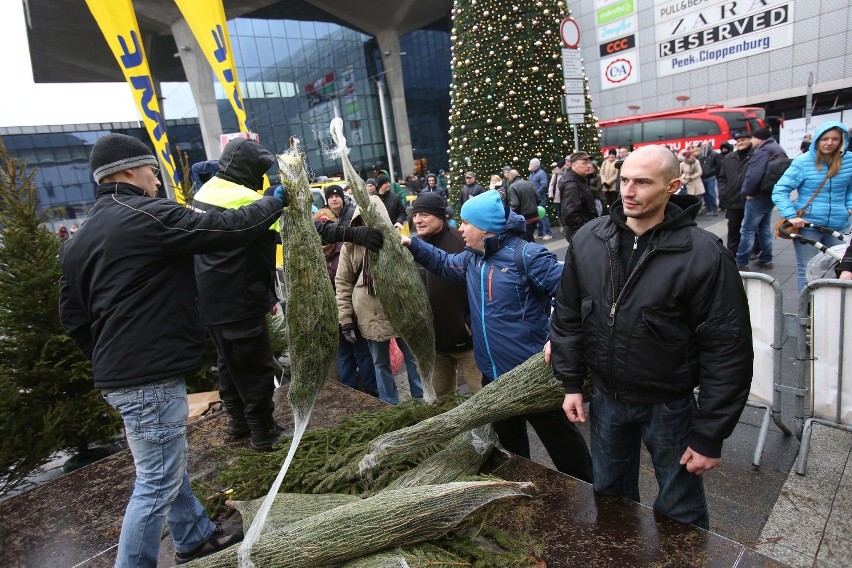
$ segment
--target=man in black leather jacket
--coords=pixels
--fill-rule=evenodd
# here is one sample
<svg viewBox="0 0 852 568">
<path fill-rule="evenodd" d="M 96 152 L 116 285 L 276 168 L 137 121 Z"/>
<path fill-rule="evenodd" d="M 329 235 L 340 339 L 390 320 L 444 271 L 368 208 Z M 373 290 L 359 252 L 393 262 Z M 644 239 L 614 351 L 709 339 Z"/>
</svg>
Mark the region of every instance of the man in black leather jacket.
<svg viewBox="0 0 852 568">
<path fill-rule="evenodd" d="M 60 318 L 73 339 L 91 360 L 95 387 L 102 390 L 105 400 L 123 416 L 128 443 L 136 465 L 136 483 L 124 517 L 118 546 L 116 565 L 156 567 L 163 525 L 167 521 L 175 545 L 177 564 L 205 555 L 240 541 L 243 533 L 228 534 L 209 521 L 203 507 L 193 494 L 186 471 L 186 429 L 188 409 L 183 374 L 195 371 L 202 363 L 203 331 L 195 303 L 194 254 L 241 247 L 261 235 L 277 219 L 287 198 L 283 188 L 240 209 L 202 214 L 168 199 L 157 198 L 157 158 L 140 140 L 120 134 L 108 134 L 95 142 L 89 159 L 98 188 L 95 205 L 73 238 L 64 243 L 59 253 L 62 268 Z"/>
<path fill-rule="evenodd" d="M 588 223 L 574 235 L 557 292 L 551 332 L 552 365 L 566 392 L 563 408 L 571 422 L 585 421 L 581 389 L 589 371 L 594 382 L 590 407 L 595 491 L 639 500 L 638 482 L 640 441 L 645 443 L 652 457 L 660 490 L 653 508 L 676 520 L 708 528 L 709 522 L 701 475 L 719 464 L 723 441 L 732 433 L 748 396 L 752 372 L 752 343 L 748 307 L 742 283 L 730 252 L 723 247 L 719 238 L 695 226 L 694 216 L 700 208 L 699 196 L 672 197 L 679 187 L 677 159 L 662 145 L 638 148 L 625 161 L 621 170 L 621 199 L 607 216 Z M 697 404 L 692 394 L 696 385 L 699 389 Z"/>
<path fill-rule="evenodd" d="M 557 183 L 561 198 L 562 224 L 566 239 L 570 241 L 575 233 L 586 223 L 599 216 L 595 204 L 595 197 L 590 185 L 588 177 L 594 170 L 592 164 L 590 155 L 586 152 L 580 151 L 570 157 L 570 169 L 566 171 Z"/>
</svg>

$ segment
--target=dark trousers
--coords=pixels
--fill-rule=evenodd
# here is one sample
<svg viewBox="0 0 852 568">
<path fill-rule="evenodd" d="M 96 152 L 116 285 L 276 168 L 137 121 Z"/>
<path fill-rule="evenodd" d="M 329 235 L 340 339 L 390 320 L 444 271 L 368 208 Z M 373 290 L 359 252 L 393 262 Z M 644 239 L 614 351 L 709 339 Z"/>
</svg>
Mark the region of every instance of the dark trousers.
<svg viewBox="0 0 852 568">
<path fill-rule="evenodd" d="M 727 248 L 736 256 L 740 241 L 740 232 L 744 215 L 744 209 L 731 209 L 729 208 L 725 210 L 725 214 L 727 221 Z"/>
<path fill-rule="evenodd" d="M 274 408 L 272 397 L 274 392 L 272 354 L 270 339 L 265 317 L 259 316 L 232 323 L 210 326 L 210 332 L 218 354 L 218 366 L 220 386 L 220 396 L 230 416 L 237 420 L 255 422 L 269 419 Z"/>
<path fill-rule="evenodd" d="M 592 462 L 590 452 L 582 435 L 574 424 L 570 422 L 561 408 L 543 412 L 518 416 L 492 423 L 502 446 L 507 450 L 525 458 L 530 459 L 529 439 L 526 426 L 527 422 L 533 427 L 558 471 L 592 484 Z M 491 381 L 483 375 L 483 386 Z"/>
<path fill-rule="evenodd" d="M 653 508 L 659 512 L 683 523 L 693 524 L 707 530 L 709 522 L 702 477 L 688 472 L 680 462 L 692 430 L 691 421 L 695 404 L 692 393 L 681 399 L 666 403 L 652 404 L 625 403 L 615 400 L 593 388 L 590 404 L 591 442 L 594 465 L 594 489 L 597 493 L 624 497 L 639 502 L 640 443 L 644 443 L 651 457 L 659 490 Z"/>
<path fill-rule="evenodd" d="M 361 380 L 361 390 L 370 393 L 378 393 L 374 364 L 367 341 L 358 334 L 356 343 L 352 344 L 345 339 L 341 332 L 339 336 L 339 343 L 335 361 L 339 382 L 351 388 L 358 388 L 358 376 Z"/>
<path fill-rule="evenodd" d="M 521 238 L 523 238 L 529 242 L 535 242 L 535 233 L 537 225 L 537 222 L 527 222 L 525 229 L 525 235 Z"/>
</svg>

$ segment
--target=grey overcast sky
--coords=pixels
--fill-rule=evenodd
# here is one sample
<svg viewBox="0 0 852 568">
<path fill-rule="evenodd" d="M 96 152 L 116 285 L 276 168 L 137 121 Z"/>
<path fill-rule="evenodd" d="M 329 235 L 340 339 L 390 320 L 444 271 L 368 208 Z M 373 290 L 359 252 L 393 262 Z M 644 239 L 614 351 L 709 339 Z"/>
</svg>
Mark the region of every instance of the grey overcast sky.
<svg viewBox="0 0 852 568">
<path fill-rule="evenodd" d="M 140 120 L 130 90 L 126 83 L 38 84 L 34 85 L 27 41 L 23 3 L 19 0 L 3 0 L 0 4 L 0 51 L 4 59 L 1 74 L 3 87 L 0 91 L 0 127 L 63 124 L 91 123 Z M 99 37 L 92 37 L 92 41 L 104 41 Z"/>
</svg>

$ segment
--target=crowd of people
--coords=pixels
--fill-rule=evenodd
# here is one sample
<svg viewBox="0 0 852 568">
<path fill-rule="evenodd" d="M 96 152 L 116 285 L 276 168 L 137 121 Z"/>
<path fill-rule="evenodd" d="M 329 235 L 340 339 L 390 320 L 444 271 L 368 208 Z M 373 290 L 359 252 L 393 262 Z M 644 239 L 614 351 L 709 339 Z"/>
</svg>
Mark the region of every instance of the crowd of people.
<svg viewBox="0 0 852 568">
<path fill-rule="evenodd" d="M 831 237 L 810 231 L 808 223 L 846 231 L 852 211 L 852 159 L 844 125 L 828 122 L 776 181 L 772 170 L 783 153 L 767 128 L 735 135 L 735 147 L 725 142 L 718 153 L 707 143 L 678 152 L 658 145 L 611 150 L 600 164 L 583 150 L 552 163 L 549 177 L 538 158 L 530 158 L 526 177 L 509 165 L 499 174 L 464 173 L 464 186 L 452 190 L 444 172 L 392 181 L 386 171 L 364 181 L 378 212 L 398 230 L 410 223 L 412 237 L 401 236 L 420 270 L 433 314 L 436 357 L 433 385 L 439 397 L 461 388 L 473 394 L 542 350 L 566 393 L 562 409 L 516 417 L 493 424 L 503 447 L 529 458 L 528 423 L 533 427 L 559 470 L 592 483 L 596 492 L 638 500 L 639 450 L 643 442 L 650 452 L 659 489 L 654 509 L 681 522 L 709 527 L 701 475 L 719 465 L 722 446 L 739 419 L 749 391 L 753 356 L 748 308 L 740 274 L 756 251 L 757 267 L 772 269 L 771 233 L 766 230 L 773 205 L 801 232 L 830 245 Z M 94 144 L 90 162 L 99 189 L 92 215 L 61 248 L 61 319 L 73 339 L 92 360 L 95 386 L 124 419 L 138 474 L 119 539 L 119 565 L 155 565 L 163 523 L 169 523 L 179 563 L 214 552 L 243 538 L 208 522 L 186 476 L 186 393 L 182 376 L 200 364 L 204 325 L 214 339 L 229 435 L 248 438 L 257 451 L 269 450 L 284 430 L 273 420 L 272 350 L 264 316 L 278 303 L 274 262 L 279 216 L 289 197 L 281 185 L 259 193 L 274 156 L 259 144 L 242 138 L 232 141 L 189 208 L 157 197 L 157 160 L 143 143 L 129 136 L 109 133 Z M 338 306 L 339 340 L 334 372 L 340 382 L 394 404 L 401 400 L 391 363 L 396 354 L 405 366 L 411 397 L 423 397 L 423 386 L 412 354 L 385 316 L 375 289 L 369 253 L 386 245 L 380 231 L 367 227 L 346 186 L 325 187 L 326 206 L 314 216 Z M 541 243 L 554 237 L 546 210 L 552 203 L 568 245 L 564 265 Z M 696 216 L 725 212 L 728 224 L 727 243 L 696 225 Z M 591 425 L 591 450 L 576 427 L 589 413 Z M 800 284 L 810 251 L 796 243 Z M 852 254 L 848 251 L 839 269 L 840 278 L 852 279 Z M 458 229 L 447 196 L 458 192 Z M 591 379 L 589 411 L 583 406 L 586 380 Z"/>
</svg>

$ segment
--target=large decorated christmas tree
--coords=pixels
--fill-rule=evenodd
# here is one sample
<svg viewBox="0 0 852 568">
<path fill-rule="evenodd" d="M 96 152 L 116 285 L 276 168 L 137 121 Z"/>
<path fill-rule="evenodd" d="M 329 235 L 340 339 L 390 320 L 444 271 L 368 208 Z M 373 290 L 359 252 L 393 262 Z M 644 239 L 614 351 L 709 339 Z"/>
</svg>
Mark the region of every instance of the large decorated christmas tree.
<svg viewBox="0 0 852 568">
<path fill-rule="evenodd" d="M 501 174 L 504 165 L 510 165 L 526 177 L 529 159 L 538 157 L 547 173 L 552 162 L 560 162 L 575 150 L 574 134 L 566 116 L 562 114 L 561 99 L 563 88 L 560 24 L 569 13 L 563 0 L 456 0 L 452 12 L 452 70 L 450 127 L 450 149 L 451 187 L 457 189 L 464 185 L 464 171 L 475 171 L 478 179 L 485 187 L 491 174 Z M 583 122 L 578 125 L 579 147 L 594 154 L 599 152 L 598 133 L 592 111 L 587 81 L 584 76 L 586 108 Z"/>
</svg>

